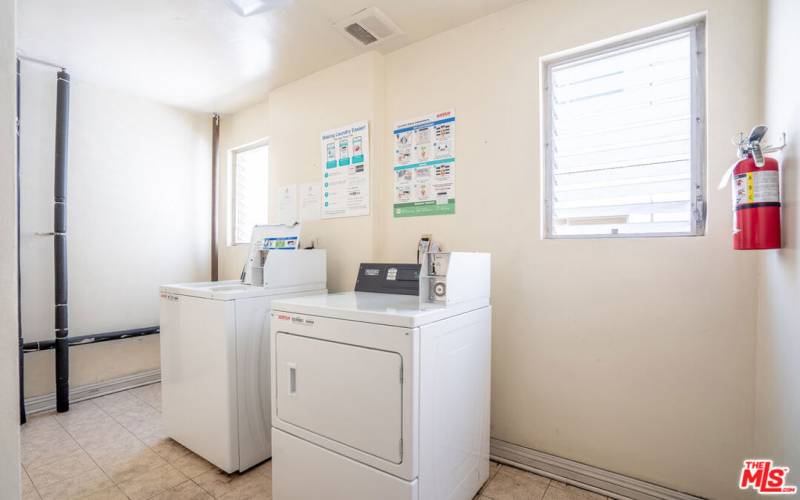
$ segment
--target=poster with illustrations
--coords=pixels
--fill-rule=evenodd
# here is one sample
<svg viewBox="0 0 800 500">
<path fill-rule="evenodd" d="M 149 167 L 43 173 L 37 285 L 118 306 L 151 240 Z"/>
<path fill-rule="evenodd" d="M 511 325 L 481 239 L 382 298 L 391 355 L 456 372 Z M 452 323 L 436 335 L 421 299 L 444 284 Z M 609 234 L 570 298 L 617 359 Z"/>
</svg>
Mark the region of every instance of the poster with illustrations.
<svg viewBox="0 0 800 500">
<path fill-rule="evenodd" d="M 394 128 L 394 194 L 393 211 L 394 217 L 406 217 L 451 214 L 455 214 L 455 114 L 452 109 L 396 124 Z"/>
<path fill-rule="evenodd" d="M 364 121 L 321 133 L 322 179 L 321 215 L 323 219 L 342 217 L 369 215 L 369 135 L 368 122 Z"/>
</svg>

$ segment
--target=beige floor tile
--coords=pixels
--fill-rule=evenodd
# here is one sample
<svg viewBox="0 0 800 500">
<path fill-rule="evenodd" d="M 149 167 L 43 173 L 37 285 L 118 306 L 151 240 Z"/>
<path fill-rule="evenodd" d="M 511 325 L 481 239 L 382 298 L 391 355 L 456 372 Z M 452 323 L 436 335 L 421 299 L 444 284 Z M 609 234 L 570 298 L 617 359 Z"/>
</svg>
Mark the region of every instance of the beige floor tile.
<svg viewBox="0 0 800 500">
<path fill-rule="evenodd" d="M 490 461 L 490 465 L 489 476 L 490 479 L 494 477 L 494 476 L 499 470 L 501 466 L 502 465 L 498 463 L 493 461 Z"/>
<path fill-rule="evenodd" d="M 157 383 L 129 390 L 131 394 L 140 399 L 157 410 L 161 410 L 161 383 Z"/>
<path fill-rule="evenodd" d="M 97 434 L 93 436 L 88 436 L 78 439 L 78 442 L 87 453 L 100 464 L 112 462 L 118 462 L 149 450 L 149 448 L 140 440 L 121 427 L 117 429 L 98 430 Z"/>
<path fill-rule="evenodd" d="M 21 500 L 41 500 L 39 494 L 24 467 L 21 472 Z"/>
<path fill-rule="evenodd" d="M 239 474 L 228 474 L 216 468 L 215 468 L 193 478 L 193 481 L 214 497 L 218 498 L 234 490 L 231 483 L 238 478 Z"/>
<path fill-rule="evenodd" d="M 147 411 L 160 413 L 160 411 L 141 399 L 132 395 L 131 394 L 129 399 L 123 400 L 116 404 L 110 406 L 115 417 L 126 413 L 148 412 Z"/>
<path fill-rule="evenodd" d="M 165 433 L 161 415 L 158 411 L 142 402 L 145 407 L 141 408 L 123 411 L 114 416 L 115 420 L 133 434 L 140 438 L 152 435 Z"/>
<path fill-rule="evenodd" d="M 145 445 L 139 441 L 131 442 L 125 440 L 104 445 L 98 444 L 85 448 L 85 450 L 101 468 L 108 465 L 117 464 L 127 460 L 131 460 L 151 450 Z"/>
<path fill-rule="evenodd" d="M 549 484 L 550 480 L 546 478 L 521 470 L 506 466 L 501 466 L 495 475 L 480 494 L 493 500 L 541 500 Z"/>
<path fill-rule="evenodd" d="M 71 441 L 72 437 L 58 422 L 51 413 L 46 415 L 34 415 L 26 424 L 21 427 L 21 443 L 23 456 L 23 460 L 32 458 L 31 454 L 25 455 L 26 452 L 33 452 L 39 450 L 47 450 L 62 442 Z"/>
<path fill-rule="evenodd" d="M 213 498 L 204 490 L 192 481 L 190 480 L 169 489 L 154 497 L 152 500 L 209 500 Z"/>
<path fill-rule="evenodd" d="M 272 460 L 270 459 L 252 468 L 251 471 L 259 473 L 263 474 L 270 478 L 272 477 Z"/>
<path fill-rule="evenodd" d="M 149 471 L 143 474 L 121 481 L 117 482 L 117 486 L 132 500 L 145 500 L 166 490 L 187 481 L 186 477 L 171 465 L 167 464 L 166 465 Z"/>
<path fill-rule="evenodd" d="M 58 423 L 55 419 L 56 411 L 51 411 L 49 412 L 39 413 L 27 416 L 26 424 L 22 425 L 21 432 L 23 436 L 27 433 L 41 430 L 49 428 L 55 428 L 59 427 Z"/>
<path fill-rule="evenodd" d="M 129 391 L 125 391 L 107 395 L 93 400 L 95 404 L 111 416 L 115 416 L 126 411 L 138 409 L 148 405 L 128 392 Z"/>
<path fill-rule="evenodd" d="M 606 500 L 605 496 L 585 490 L 557 481 L 551 481 L 550 485 L 544 497 L 544 500 Z"/>
<path fill-rule="evenodd" d="M 489 474 L 488 478 L 484 483 L 479 490 L 477 496 L 476 494 L 475 499 L 478 499 L 496 474 L 499 470 L 501 466 L 499 463 L 490 460 L 489 465 L 490 465 L 489 470 Z"/>
<path fill-rule="evenodd" d="M 89 419 L 103 418 L 109 415 L 93 402 L 93 400 L 87 400 L 76 403 L 71 403 L 68 412 L 55 414 L 54 417 L 60 425 L 65 426 L 76 421 L 82 421 Z"/>
<path fill-rule="evenodd" d="M 215 466 L 195 454 L 191 452 L 175 459 L 170 463 L 185 475 L 191 479 L 193 479 L 209 471 L 217 470 Z"/>
<path fill-rule="evenodd" d="M 229 483 L 230 491 L 224 494 L 221 498 L 225 500 L 268 500 L 272 498 L 272 483 L 271 479 L 265 475 L 254 472 L 252 473 L 247 473 L 237 476 L 236 479 Z"/>
<path fill-rule="evenodd" d="M 107 442 L 115 437 L 111 436 L 114 432 L 120 433 L 124 429 L 107 414 L 100 418 L 93 418 L 82 421 L 78 420 L 64 424 L 67 432 L 81 445 L 88 444 L 98 440 Z"/>
<path fill-rule="evenodd" d="M 271 499 L 272 477 L 272 461 L 268 460 L 243 474 L 226 474 L 165 435 L 160 412 L 161 390 L 160 383 L 72 405 L 69 413 L 36 415 L 23 429 L 23 461 L 30 466 L 32 476 L 23 475 L 23 500 L 86 498 L 98 500 L 146 500 L 207 500 L 213 497 L 228 500 L 257 499 Z M 601 500 L 602 496 L 491 461 L 489 480 L 475 500 Z"/>
<path fill-rule="evenodd" d="M 122 483 L 168 464 L 164 460 L 148 448 L 131 455 L 118 461 L 99 462 L 100 466 L 107 475 L 118 484 Z"/>
<path fill-rule="evenodd" d="M 253 467 L 253 470 L 260 472 L 272 478 L 272 459 L 270 459 L 265 462 L 260 463 L 260 464 Z"/>
<path fill-rule="evenodd" d="M 54 483 L 42 488 L 37 488 L 43 500 L 68 500 L 80 498 L 104 490 L 108 490 L 114 487 L 113 483 L 101 470 L 95 470 L 82 474 L 61 482 Z"/>
<path fill-rule="evenodd" d="M 111 426 L 114 422 L 113 418 L 97 406 L 91 401 L 84 401 L 71 406 L 70 411 L 56 416 L 57 421 L 68 433 L 74 437 L 93 433 L 96 429 Z"/>
<path fill-rule="evenodd" d="M 266 477 L 260 476 L 259 478 L 238 482 L 233 491 L 222 496 L 222 500 L 272 500 L 272 480 Z"/>
<path fill-rule="evenodd" d="M 37 488 L 41 488 L 57 482 L 63 481 L 90 471 L 98 469 L 98 467 L 88 454 L 84 451 L 80 449 L 62 458 L 40 465 L 26 468 L 32 482 Z"/>
<path fill-rule="evenodd" d="M 54 441 L 41 440 L 39 441 L 33 441 L 29 438 L 23 438 L 21 445 L 21 462 L 24 467 L 40 467 L 62 459 L 75 453 L 82 449 L 77 442 L 71 438 Z"/>
<path fill-rule="evenodd" d="M 125 442 L 112 443 L 98 453 L 96 459 L 91 451 L 90 453 L 101 468 L 112 468 L 120 465 L 124 463 L 140 462 L 150 460 L 158 463 L 159 466 L 164 465 L 165 461 L 161 460 L 159 456 L 143 443 L 140 441 L 130 442 L 124 441 Z"/>
<path fill-rule="evenodd" d="M 68 420 L 63 423 L 69 434 L 76 438 L 95 435 L 99 432 L 106 432 L 118 428 L 124 429 L 114 418 L 106 413 L 102 412 L 85 420 L 80 419 Z"/>
<path fill-rule="evenodd" d="M 216 468 L 195 478 L 194 481 L 215 498 L 237 499 L 252 498 L 271 498 L 272 478 L 258 469 L 252 469 L 242 474 L 236 473 L 228 474 Z"/>
<path fill-rule="evenodd" d="M 65 431 L 62 428 L 60 432 L 49 431 L 25 436 L 21 436 L 21 450 L 23 463 L 30 463 L 40 458 L 56 448 L 60 446 L 70 446 L 75 440 Z"/>
<path fill-rule="evenodd" d="M 171 439 L 171 438 L 160 435 L 142 437 L 142 441 L 155 452 L 169 463 L 171 463 L 191 452 L 179 443 Z"/>
<path fill-rule="evenodd" d="M 123 493 L 116 485 L 112 487 L 107 489 L 100 490 L 92 493 L 85 496 L 81 496 L 79 500 L 129 500 L 128 496 Z"/>
<path fill-rule="evenodd" d="M 95 445 L 106 446 L 126 439 L 135 440 L 135 436 L 114 420 L 109 417 L 110 420 L 106 420 L 101 422 L 94 422 L 93 425 L 83 425 L 70 429 L 70 433 L 85 450 Z"/>
</svg>

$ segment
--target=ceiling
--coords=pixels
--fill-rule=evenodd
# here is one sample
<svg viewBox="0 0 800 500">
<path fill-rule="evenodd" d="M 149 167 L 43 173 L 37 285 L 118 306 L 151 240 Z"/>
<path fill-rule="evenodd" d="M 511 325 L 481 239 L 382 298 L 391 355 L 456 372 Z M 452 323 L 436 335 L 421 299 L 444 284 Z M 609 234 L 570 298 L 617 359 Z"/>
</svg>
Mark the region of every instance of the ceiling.
<svg viewBox="0 0 800 500">
<path fill-rule="evenodd" d="M 22 0 L 18 4 L 18 48 L 21 54 L 50 61 L 66 67 L 73 80 L 89 82 L 142 96 L 182 108 L 204 112 L 232 112 L 265 98 L 270 90 L 369 50 L 353 43 L 333 27 L 334 23 L 367 7 L 376 6 L 389 16 L 405 33 L 375 48 L 384 53 L 502 9 L 521 0 L 296 0 L 289 7 L 245 18 L 236 14 L 220 0 Z"/>
</svg>

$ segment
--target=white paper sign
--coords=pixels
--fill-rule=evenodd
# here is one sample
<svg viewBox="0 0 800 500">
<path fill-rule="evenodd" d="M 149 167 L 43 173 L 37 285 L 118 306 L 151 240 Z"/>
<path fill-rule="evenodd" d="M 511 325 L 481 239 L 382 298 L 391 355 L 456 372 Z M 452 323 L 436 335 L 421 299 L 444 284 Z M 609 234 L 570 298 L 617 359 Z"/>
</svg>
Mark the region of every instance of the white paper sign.
<svg viewBox="0 0 800 500">
<path fill-rule="evenodd" d="M 369 133 L 368 122 L 364 121 L 321 133 L 322 197 L 322 219 L 369 215 Z"/>
<path fill-rule="evenodd" d="M 300 221 L 315 221 L 321 219 L 321 200 L 320 202 L 321 187 L 320 183 L 301 183 L 298 188 L 300 200 Z"/>
<path fill-rule="evenodd" d="M 278 214 L 278 224 L 291 224 L 298 222 L 297 199 L 297 184 L 291 184 L 293 185 L 282 186 L 278 188 L 279 193 Z"/>
</svg>

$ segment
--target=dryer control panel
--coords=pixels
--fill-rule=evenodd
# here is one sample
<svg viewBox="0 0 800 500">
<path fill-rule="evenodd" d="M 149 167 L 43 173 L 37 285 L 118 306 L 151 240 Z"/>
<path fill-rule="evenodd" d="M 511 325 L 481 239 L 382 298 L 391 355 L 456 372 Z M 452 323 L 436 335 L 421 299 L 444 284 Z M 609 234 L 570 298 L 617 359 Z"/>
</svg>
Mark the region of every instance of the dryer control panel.
<svg viewBox="0 0 800 500">
<path fill-rule="evenodd" d="M 420 264 L 361 263 L 355 286 L 355 291 L 392 294 L 419 295 L 419 288 Z"/>
<path fill-rule="evenodd" d="M 422 263 L 419 294 L 421 303 L 442 304 L 451 304 L 481 298 L 490 298 L 490 254 L 473 252 L 427 252 L 422 255 Z"/>
</svg>

